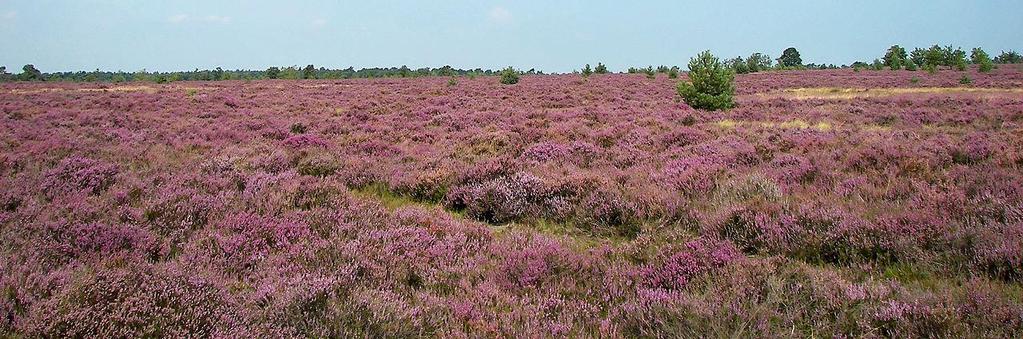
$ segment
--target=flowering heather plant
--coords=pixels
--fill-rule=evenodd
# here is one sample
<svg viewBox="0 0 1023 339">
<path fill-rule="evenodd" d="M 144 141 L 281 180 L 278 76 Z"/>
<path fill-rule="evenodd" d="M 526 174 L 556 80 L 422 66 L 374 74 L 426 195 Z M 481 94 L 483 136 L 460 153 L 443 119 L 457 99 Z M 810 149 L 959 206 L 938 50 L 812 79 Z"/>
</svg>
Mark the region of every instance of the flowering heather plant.
<svg viewBox="0 0 1023 339">
<path fill-rule="evenodd" d="M 972 87 L 957 87 L 961 72 L 938 70 L 932 75 L 898 71 L 778 71 L 736 76 L 734 109 L 712 112 L 695 110 L 677 100 L 673 80 L 612 73 L 585 81 L 573 76 L 527 76 L 511 87 L 481 76 L 447 87 L 445 78 L 178 83 L 103 89 L 76 83 L 4 83 L 0 94 L 0 337 L 244 337 L 704 337 L 756 333 L 765 337 L 818 336 L 845 337 L 1023 337 L 1023 303 L 1019 300 L 1023 211 L 1023 106 L 1017 88 L 1023 77 L 1019 68 L 1003 67 L 981 75 L 968 68 Z"/>
</svg>

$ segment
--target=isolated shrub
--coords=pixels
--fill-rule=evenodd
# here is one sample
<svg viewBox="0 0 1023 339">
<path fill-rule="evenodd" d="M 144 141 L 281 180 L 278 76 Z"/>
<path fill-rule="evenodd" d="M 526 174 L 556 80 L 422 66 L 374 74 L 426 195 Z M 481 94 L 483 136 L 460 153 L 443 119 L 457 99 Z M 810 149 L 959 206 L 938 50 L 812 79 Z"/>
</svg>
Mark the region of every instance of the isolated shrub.
<svg viewBox="0 0 1023 339">
<path fill-rule="evenodd" d="M 734 107 L 733 97 L 734 93 L 734 74 L 722 65 L 718 58 L 714 56 L 708 51 L 704 51 L 690 61 L 689 66 L 689 78 L 691 82 L 679 82 L 677 90 L 688 106 L 698 109 L 713 110 L 722 110 Z"/>
<path fill-rule="evenodd" d="M 501 78 L 500 82 L 506 85 L 517 84 L 519 81 L 519 72 L 512 67 L 508 67 L 501 71 Z"/>
<path fill-rule="evenodd" d="M 917 71 L 917 65 L 912 61 L 907 61 L 905 65 L 905 70 L 910 71 Z"/>
<path fill-rule="evenodd" d="M 584 68 L 581 71 L 582 76 L 587 77 L 593 74 L 593 70 L 591 68 L 589 64 L 586 64 Z"/>
<path fill-rule="evenodd" d="M 302 134 L 306 133 L 307 129 L 307 128 L 303 123 L 299 122 L 294 122 L 289 128 L 290 132 L 293 134 Z"/>
<path fill-rule="evenodd" d="M 594 73 L 597 74 L 606 74 L 609 72 L 608 71 L 607 67 L 603 64 L 598 62 L 597 66 L 594 69 Z"/>
<path fill-rule="evenodd" d="M 651 79 L 655 79 L 656 75 L 655 69 L 651 66 L 646 67 L 648 68 L 643 69 L 643 71 L 647 78 Z"/>
<path fill-rule="evenodd" d="M 669 79 L 677 79 L 679 75 L 679 72 L 678 67 L 673 67 L 668 71 L 668 75 Z"/>
<path fill-rule="evenodd" d="M 964 75 L 960 78 L 959 83 L 962 85 L 969 85 L 972 83 L 972 79 L 968 76 L 966 75 Z"/>
</svg>

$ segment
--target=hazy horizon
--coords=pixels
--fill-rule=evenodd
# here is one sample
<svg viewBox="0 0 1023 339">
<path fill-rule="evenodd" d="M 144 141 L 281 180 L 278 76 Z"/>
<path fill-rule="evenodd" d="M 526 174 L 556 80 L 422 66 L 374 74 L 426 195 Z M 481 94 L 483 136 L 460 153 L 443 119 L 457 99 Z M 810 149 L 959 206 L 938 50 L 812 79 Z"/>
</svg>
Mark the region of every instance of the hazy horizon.
<svg viewBox="0 0 1023 339">
<path fill-rule="evenodd" d="M 858 4 L 834 1 L 785 1 L 773 4 L 699 1 L 686 2 L 656 1 L 637 2 L 624 9 L 609 1 L 570 1 L 555 3 L 536 1 L 452 1 L 426 4 L 412 1 L 347 2 L 343 1 L 304 1 L 286 6 L 264 0 L 234 0 L 209 3 L 191 0 L 176 1 L 46 0 L 38 1 L 0 0 L 0 37 L 8 47 L 0 55 L 0 64 L 17 73 L 23 64 L 32 64 L 44 72 L 103 70 L 114 71 L 177 71 L 212 68 L 261 70 L 268 67 L 311 64 L 329 68 L 399 67 L 441 67 L 498 69 L 507 66 L 551 72 L 572 72 L 586 63 L 602 62 L 615 71 L 643 65 L 682 65 L 697 52 L 707 49 L 724 58 L 760 52 L 776 58 L 785 47 L 797 47 L 807 63 L 842 65 L 879 58 L 887 46 L 924 47 L 935 44 L 985 48 L 992 55 L 1021 48 L 1018 34 L 1023 28 L 1023 22 L 1014 16 L 1023 9 L 1021 1 L 868 1 Z"/>
</svg>

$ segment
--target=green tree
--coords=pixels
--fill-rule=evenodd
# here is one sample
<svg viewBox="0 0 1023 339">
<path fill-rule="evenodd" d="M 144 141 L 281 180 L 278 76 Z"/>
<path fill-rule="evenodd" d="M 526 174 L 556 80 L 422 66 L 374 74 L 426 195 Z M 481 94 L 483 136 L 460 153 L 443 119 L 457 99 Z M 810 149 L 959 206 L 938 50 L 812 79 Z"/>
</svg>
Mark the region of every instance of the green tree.
<svg viewBox="0 0 1023 339">
<path fill-rule="evenodd" d="M 507 85 L 517 84 L 519 81 L 519 72 L 512 67 L 509 66 L 501 71 L 501 78 L 500 83 Z"/>
<path fill-rule="evenodd" d="M 733 73 L 738 74 L 745 74 L 751 72 L 746 61 L 741 56 L 734 58 L 725 60 L 724 63 L 727 67 L 731 69 Z"/>
<path fill-rule="evenodd" d="M 971 63 L 980 65 L 984 60 L 990 60 L 989 54 L 980 47 L 976 47 L 971 50 L 970 57 Z"/>
<path fill-rule="evenodd" d="M 316 77 L 316 70 L 314 66 L 315 65 L 309 64 L 303 69 L 302 76 L 303 79 L 315 79 Z"/>
<path fill-rule="evenodd" d="M 606 74 L 609 72 L 608 71 L 607 67 L 603 64 L 599 62 L 595 68 L 594 71 L 596 74 Z"/>
<path fill-rule="evenodd" d="M 966 53 L 960 48 L 956 48 L 951 45 L 949 45 L 944 48 L 943 53 L 944 65 L 953 68 L 953 67 L 960 71 L 965 70 L 965 65 L 967 64 L 966 57 Z"/>
<path fill-rule="evenodd" d="M 920 48 L 915 48 L 909 55 L 909 60 L 918 66 L 925 65 L 926 61 L 927 50 Z"/>
<path fill-rule="evenodd" d="M 722 64 L 719 59 L 708 51 L 704 51 L 690 61 L 688 65 L 690 82 L 678 82 L 677 91 L 687 105 L 696 109 L 719 110 L 731 108 L 735 105 L 733 100 L 734 90 L 734 73 Z"/>
<path fill-rule="evenodd" d="M 871 67 L 873 70 L 878 71 L 883 70 L 884 66 L 885 66 L 883 62 L 882 61 L 878 59 L 874 59 L 874 60 L 871 65 Z"/>
<path fill-rule="evenodd" d="M 772 59 L 767 55 L 760 53 L 754 53 L 746 59 L 747 69 L 751 72 L 759 72 L 769 70 L 772 66 Z"/>
<path fill-rule="evenodd" d="M 1015 64 L 1023 62 L 1023 56 L 1016 52 L 1012 50 L 1008 51 L 1002 51 L 999 56 L 995 58 L 994 62 L 1001 64 Z"/>
<path fill-rule="evenodd" d="M 945 55 L 944 51 L 939 45 L 934 45 L 928 49 L 925 55 L 925 60 L 924 64 L 929 71 L 936 68 L 941 65 L 945 65 Z"/>
<path fill-rule="evenodd" d="M 11 74 L 7 72 L 6 66 L 0 66 L 0 82 L 6 82 L 11 80 Z"/>
<path fill-rule="evenodd" d="M 646 77 L 650 79 L 655 79 L 656 77 L 656 73 L 654 67 L 651 65 L 644 69 L 643 68 L 643 73 L 645 73 Z"/>
<path fill-rule="evenodd" d="M 265 77 L 268 79 L 276 79 L 280 78 L 281 71 L 280 68 L 276 67 L 269 67 L 265 72 Z"/>
<path fill-rule="evenodd" d="M 979 72 L 986 73 L 990 72 L 994 69 L 994 64 L 990 57 L 984 50 L 978 47 L 971 50 L 971 60 L 973 63 L 978 65 Z"/>
<path fill-rule="evenodd" d="M 882 60 L 883 60 L 884 65 L 888 67 L 893 70 L 898 70 L 903 68 L 907 58 L 907 53 L 905 49 L 898 45 L 892 45 L 888 50 Z"/>
<path fill-rule="evenodd" d="M 42 73 L 31 64 L 26 64 L 28 65 L 23 66 L 23 72 L 20 76 L 21 80 L 26 81 L 40 81 L 44 80 Z"/>
<path fill-rule="evenodd" d="M 677 79 L 679 74 L 679 69 L 677 66 L 673 66 L 673 67 L 669 69 L 668 74 L 668 78 L 671 79 Z"/>
<path fill-rule="evenodd" d="M 591 68 L 589 64 L 586 64 L 584 68 L 583 68 L 581 72 L 583 77 L 588 77 L 593 74 L 593 70 Z"/>
<path fill-rule="evenodd" d="M 793 47 L 789 47 L 783 51 L 782 55 L 778 59 L 778 64 L 783 67 L 798 67 L 802 65 L 802 61 L 801 56 L 798 50 Z"/>
</svg>

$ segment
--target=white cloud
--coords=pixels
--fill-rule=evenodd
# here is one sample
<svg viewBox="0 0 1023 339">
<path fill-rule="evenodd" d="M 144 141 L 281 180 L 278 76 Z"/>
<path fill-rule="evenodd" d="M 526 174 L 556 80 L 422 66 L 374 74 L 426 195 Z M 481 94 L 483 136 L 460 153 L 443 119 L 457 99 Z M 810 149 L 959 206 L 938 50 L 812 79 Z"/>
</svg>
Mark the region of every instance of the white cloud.
<svg viewBox="0 0 1023 339">
<path fill-rule="evenodd" d="M 223 16 L 211 15 L 203 18 L 203 21 L 213 23 L 217 23 L 226 24 L 231 22 L 232 18 L 229 16 Z"/>
<path fill-rule="evenodd" d="M 492 22 L 503 24 L 509 23 L 512 21 L 513 17 L 512 13 L 505 8 L 500 6 L 498 6 L 491 9 L 488 14 L 489 18 Z"/>
<path fill-rule="evenodd" d="M 326 26 L 327 22 L 327 20 L 322 18 L 318 18 L 313 20 L 312 19 L 311 24 L 312 26 L 318 28 Z"/>
<path fill-rule="evenodd" d="M 182 14 L 179 14 L 168 17 L 167 21 L 173 23 L 180 23 L 185 21 L 189 19 L 188 15 Z"/>
<path fill-rule="evenodd" d="M 167 20 L 168 22 L 178 24 L 178 23 L 193 22 L 200 22 L 222 24 L 229 24 L 233 19 L 229 16 L 225 16 L 211 15 L 202 17 L 194 18 L 186 14 L 178 14 L 168 17 Z"/>
<path fill-rule="evenodd" d="M 6 21 L 13 20 L 17 17 L 17 12 L 12 10 L 13 11 L 8 11 L 3 13 L 0 17 L 1 18 Z"/>
</svg>

